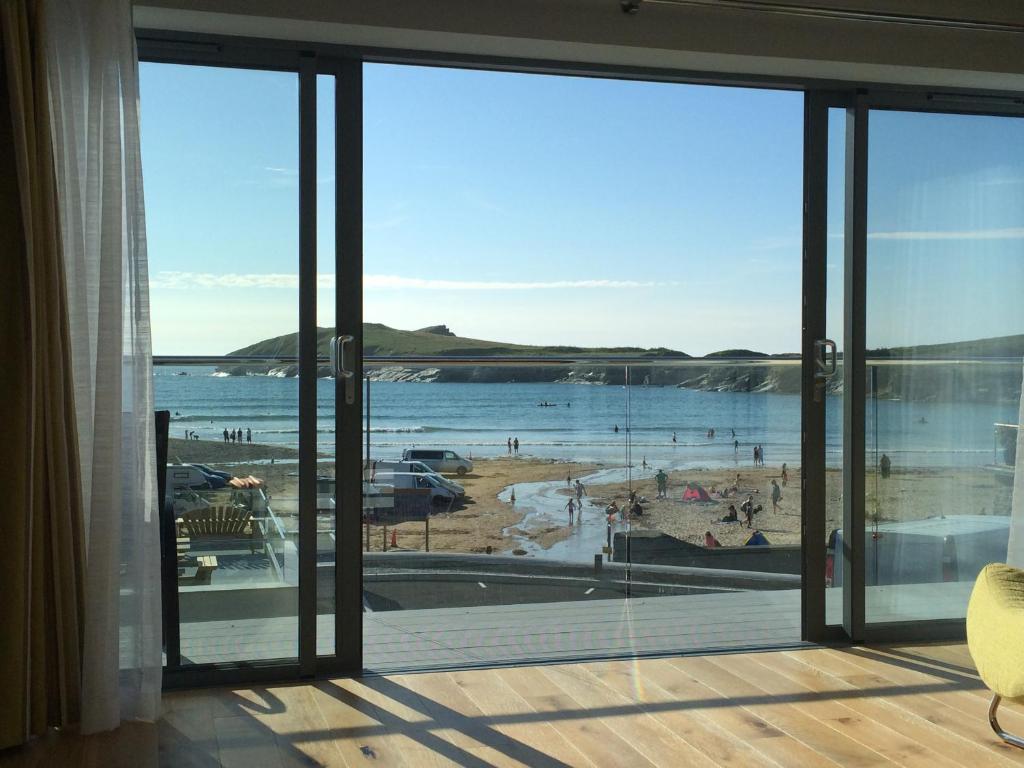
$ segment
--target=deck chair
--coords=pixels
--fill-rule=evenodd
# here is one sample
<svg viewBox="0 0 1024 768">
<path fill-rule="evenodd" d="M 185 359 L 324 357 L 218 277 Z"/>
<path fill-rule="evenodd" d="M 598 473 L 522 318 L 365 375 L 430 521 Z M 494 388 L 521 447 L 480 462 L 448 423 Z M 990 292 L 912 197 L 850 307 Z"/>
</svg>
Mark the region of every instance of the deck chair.
<svg viewBox="0 0 1024 768">
<path fill-rule="evenodd" d="M 230 505 L 220 505 L 187 512 L 182 515 L 181 522 L 182 531 L 191 538 L 248 538 L 251 555 L 255 553 L 257 544 L 262 538 L 262 532 L 257 521 L 253 518 L 250 510 Z"/>
</svg>

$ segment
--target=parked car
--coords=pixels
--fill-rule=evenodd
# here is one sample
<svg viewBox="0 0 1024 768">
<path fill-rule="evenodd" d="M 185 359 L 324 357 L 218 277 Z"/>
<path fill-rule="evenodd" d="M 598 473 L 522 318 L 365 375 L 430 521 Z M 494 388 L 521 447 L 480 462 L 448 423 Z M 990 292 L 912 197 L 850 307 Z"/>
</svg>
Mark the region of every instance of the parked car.
<svg viewBox="0 0 1024 768">
<path fill-rule="evenodd" d="M 166 470 L 166 488 L 169 496 L 174 489 L 220 489 L 225 487 L 227 483 L 222 476 L 209 473 L 197 465 L 189 464 L 168 464 Z"/>
<path fill-rule="evenodd" d="M 387 472 L 397 472 L 429 475 L 435 478 L 446 488 L 461 498 L 465 493 L 465 489 L 459 484 L 445 477 L 420 461 L 396 461 L 374 460 L 366 464 L 364 470 L 364 480 L 373 481 L 378 473 Z"/>
<path fill-rule="evenodd" d="M 448 505 L 457 500 L 458 494 L 447 488 L 442 483 L 443 479 L 432 474 L 393 472 L 377 472 L 373 482 L 378 486 L 392 486 L 396 492 L 411 489 L 429 489 L 432 503 L 439 505 Z"/>
<path fill-rule="evenodd" d="M 192 462 L 191 465 L 198 468 L 206 474 L 211 475 L 222 477 L 225 481 L 229 481 L 234 477 L 231 473 L 224 471 L 215 469 L 205 464 Z"/>
<path fill-rule="evenodd" d="M 424 449 L 406 449 L 402 456 L 402 461 L 419 461 L 436 472 L 463 475 L 473 470 L 473 463 L 450 450 Z"/>
</svg>

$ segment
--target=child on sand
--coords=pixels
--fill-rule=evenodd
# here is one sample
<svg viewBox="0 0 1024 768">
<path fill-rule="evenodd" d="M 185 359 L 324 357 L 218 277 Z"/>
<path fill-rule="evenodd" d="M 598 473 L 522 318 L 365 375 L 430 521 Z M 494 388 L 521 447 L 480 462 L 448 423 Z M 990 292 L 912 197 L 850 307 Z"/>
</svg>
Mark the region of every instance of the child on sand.
<svg viewBox="0 0 1024 768">
<path fill-rule="evenodd" d="M 569 526 L 573 525 L 574 521 L 575 507 L 575 498 L 570 497 L 565 507 L 568 511 L 569 519 Z"/>
<path fill-rule="evenodd" d="M 704 534 L 705 547 L 713 548 L 714 547 L 721 547 L 720 542 L 714 537 L 710 531 L 706 531 L 705 536 Z"/>
</svg>

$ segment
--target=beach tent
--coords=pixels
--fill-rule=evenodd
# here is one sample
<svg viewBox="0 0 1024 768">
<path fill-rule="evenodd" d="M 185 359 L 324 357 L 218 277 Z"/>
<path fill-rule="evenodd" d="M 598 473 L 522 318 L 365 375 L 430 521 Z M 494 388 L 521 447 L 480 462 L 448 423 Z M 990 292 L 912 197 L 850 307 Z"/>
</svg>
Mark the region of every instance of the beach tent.
<svg viewBox="0 0 1024 768">
<path fill-rule="evenodd" d="M 769 545 L 769 542 L 765 536 L 757 529 L 749 538 L 744 545 L 746 546 Z"/>
<path fill-rule="evenodd" d="M 688 483 L 683 493 L 682 498 L 682 502 L 711 502 L 712 500 L 705 489 L 697 483 Z"/>
</svg>

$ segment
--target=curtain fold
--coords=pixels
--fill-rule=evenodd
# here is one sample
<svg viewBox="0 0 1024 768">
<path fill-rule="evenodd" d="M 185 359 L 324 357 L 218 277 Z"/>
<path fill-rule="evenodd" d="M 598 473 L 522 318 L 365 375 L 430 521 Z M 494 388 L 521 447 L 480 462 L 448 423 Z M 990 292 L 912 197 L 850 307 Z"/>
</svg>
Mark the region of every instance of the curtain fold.
<svg viewBox="0 0 1024 768">
<path fill-rule="evenodd" d="M 81 729 L 86 733 L 114 728 L 124 719 L 154 720 L 159 713 L 162 662 L 158 508 L 157 503 L 146 245 L 140 149 L 138 66 L 129 0 L 41 0 L 47 24 L 46 53 L 60 217 L 70 319 L 70 339 L 84 512 L 86 557 Z"/>
<path fill-rule="evenodd" d="M 4 695 L 0 699 L 0 748 L 18 745 L 52 725 L 70 725 L 79 719 L 83 613 L 83 520 L 70 359 L 70 339 L 45 73 L 44 27 L 37 4 L 23 0 L 0 0 L 0 43 L 3 49 L 0 83 L 0 276 L 6 292 L 0 313 L 0 341 L 7 357 L 0 369 L 0 399 L 5 409 L 3 438 L 0 442 L 0 485 L 4 490 L 4 552 L 0 560 L 0 582 L 5 586 L 0 611 L 0 680 L 4 680 Z"/>
</svg>

